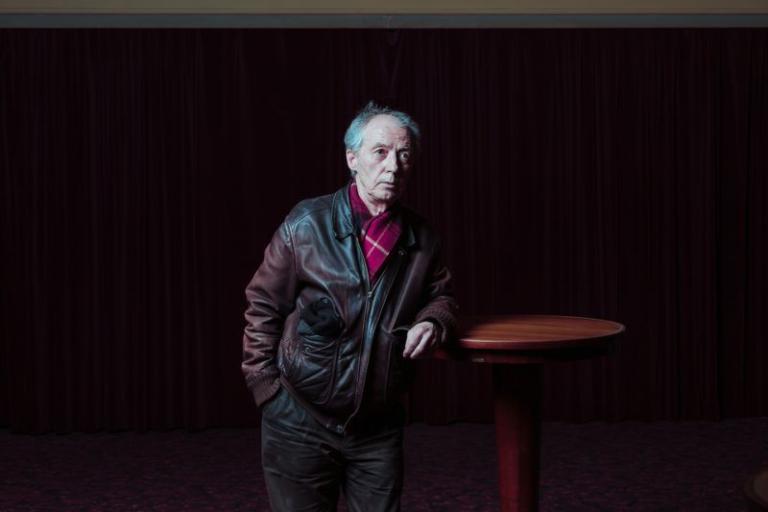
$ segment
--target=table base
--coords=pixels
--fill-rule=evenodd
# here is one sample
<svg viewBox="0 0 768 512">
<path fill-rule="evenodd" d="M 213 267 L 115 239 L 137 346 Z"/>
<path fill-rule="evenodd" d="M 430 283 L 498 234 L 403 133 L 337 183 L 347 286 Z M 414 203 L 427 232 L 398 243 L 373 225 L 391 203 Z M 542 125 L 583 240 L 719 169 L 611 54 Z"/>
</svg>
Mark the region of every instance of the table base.
<svg viewBox="0 0 768 512">
<path fill-rule="evenodd" d="M 501 506 L 502 512 L 533 512 L 538 511 L 540 442 L 541 430 L 541 407 L 542 369 L 540 365 L 524 365 L 516 366 L 494 365 L 493 372 L 495 421 Z"/>
</svg>

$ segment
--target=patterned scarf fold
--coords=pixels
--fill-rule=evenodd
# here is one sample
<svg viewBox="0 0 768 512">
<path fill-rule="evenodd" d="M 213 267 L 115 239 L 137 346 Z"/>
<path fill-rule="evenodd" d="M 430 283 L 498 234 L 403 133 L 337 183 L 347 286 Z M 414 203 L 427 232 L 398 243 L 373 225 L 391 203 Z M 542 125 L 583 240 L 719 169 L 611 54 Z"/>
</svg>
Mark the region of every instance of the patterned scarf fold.
<svg viewBox="0 0 768 512">
<path fill-rule="evenodd" d="M 349 197 L 358 236 L 361 243 L 367 266 L 371 285 L 374 284 L 387 258 L 394 247 L 400 235 L 402 228 L 392 207 L 375 216 L 371 215 L 363 201 L 360 197 L 354 181 L 349 188 Z"/>
</svg>

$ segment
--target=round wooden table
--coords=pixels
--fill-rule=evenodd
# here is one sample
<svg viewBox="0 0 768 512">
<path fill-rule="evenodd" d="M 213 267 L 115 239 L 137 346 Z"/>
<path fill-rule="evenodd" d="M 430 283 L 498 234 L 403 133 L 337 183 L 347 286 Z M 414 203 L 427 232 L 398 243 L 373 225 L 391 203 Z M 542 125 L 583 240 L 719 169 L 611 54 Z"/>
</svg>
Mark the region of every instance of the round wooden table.
<svg viewBox="0 0 768 512">
<path fill-rule="evenodd" d="M 579 317 L 544 315 L 506 315 L 466 318 L 462 319 L 459 339 L 455 347 L 435 351 L 434 358 L 462 360 L 492 365 L 496 432 L 501 508 L 503 512 L 533 512 L 538 510 L 538 493 L 541 417 L 540 413 L 542 364 L 558 361 L 569 361 L 607 354 L 612 350 L 614 337 L 624 331 L 624 325 L 612 321 Z"/>
</svg>

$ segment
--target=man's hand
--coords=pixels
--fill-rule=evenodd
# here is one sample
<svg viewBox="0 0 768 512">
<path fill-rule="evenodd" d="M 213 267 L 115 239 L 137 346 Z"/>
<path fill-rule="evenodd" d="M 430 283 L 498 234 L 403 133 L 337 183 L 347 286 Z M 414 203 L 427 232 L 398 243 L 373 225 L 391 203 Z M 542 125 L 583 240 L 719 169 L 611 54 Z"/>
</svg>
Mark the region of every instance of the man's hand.
<svg viewBox="0 0 768 512">
<path fill-rule="evenodd" d="M 434 323 L 430 321 L 426 321 L 416 324 L 408 330 L 403 357 L 414 359 L 427 354 L 436 346 L 438 342 L 437 329 Z"/>
</svg>

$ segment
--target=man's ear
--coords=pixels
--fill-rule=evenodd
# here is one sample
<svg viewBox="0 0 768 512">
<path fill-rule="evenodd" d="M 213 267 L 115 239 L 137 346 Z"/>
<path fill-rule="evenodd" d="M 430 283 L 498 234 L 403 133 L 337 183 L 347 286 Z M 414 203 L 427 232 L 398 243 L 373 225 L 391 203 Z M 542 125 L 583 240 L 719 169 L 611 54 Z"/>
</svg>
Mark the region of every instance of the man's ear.
<svg viewBox="0 0 768 512">
<path fill-rule="evenodd" d="M 346 152 L 346 158 L 348 167 L 352 172 L 357 171 L 356 166 L 357 168 L 357 157 L 356 153 L 351 150 L 347 149 Z"/>
</svg>

